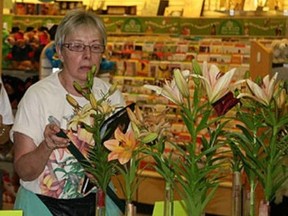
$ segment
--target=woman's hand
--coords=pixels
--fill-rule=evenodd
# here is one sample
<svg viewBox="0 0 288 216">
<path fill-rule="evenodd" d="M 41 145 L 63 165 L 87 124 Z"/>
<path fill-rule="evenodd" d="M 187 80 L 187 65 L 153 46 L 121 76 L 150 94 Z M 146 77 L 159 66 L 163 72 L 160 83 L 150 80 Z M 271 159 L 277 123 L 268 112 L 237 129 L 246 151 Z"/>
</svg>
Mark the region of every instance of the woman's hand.
<svg viewBox="0 0 288 216">
<path fill-rule="evenodd" d="M 51 150 L 53 150 L 59 148 L 66 148 L 69 144 L 69 139 L 58 136 L 57 133 L 59 133 L 61 129 L 60 127 L 53 123 L 49 123 L 51 124 L 46 125 L 44 132 L 44 142 L 47 148 Z"/>
</svg>

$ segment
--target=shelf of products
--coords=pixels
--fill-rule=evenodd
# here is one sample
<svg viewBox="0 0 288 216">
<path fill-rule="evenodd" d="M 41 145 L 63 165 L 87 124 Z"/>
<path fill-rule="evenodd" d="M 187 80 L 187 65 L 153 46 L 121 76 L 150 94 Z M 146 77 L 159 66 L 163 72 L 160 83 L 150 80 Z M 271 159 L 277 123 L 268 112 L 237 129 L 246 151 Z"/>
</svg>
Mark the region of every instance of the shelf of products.
<svg viewBox="0 0 288 216">
<path fill-rule="evenodd" d="M 67 11 L 74 9 L 81 8 L 85 8 L 83 4 L 83 1 L 55 1 L 57 2 L 49 3 L 29 3 L 19 2 L 14 4 L 14 13 L 17 15 L 65 15 Z"/>
<path fill-rule="evenodd" d="M 235 67 L 242 72 L 249 71 L 250 44 L 250 40 L 236 39 L 238 40 L 224 39 L 206 38 L 195 40 L 190 40 L 180 37 L 169 37 L 153 36 L 149 37 L 145 36 L 135 36 L 125 37 L 118 36 L 109 38 L 107 45 L 107 58 L 117 62 L 117 68 L 116 77 L 119 81 L 123 77 L 123 84 L 133 83 L 138 86 L 138 82 L 151 82 L 171 77 L 172 72 L 174 68 L 184 69 L 192 70 L 192 60 L 195 59 L 200 63 L 206 61 L 211 64 L 215 64 L 224 72 L 229 70 Z"/>
<path fill-rule="evenodd" d="M 169 79 L 172 75 L 173 69 L 178 68 L 181 70 L 187 69 L 192 71 L 192 60 L 195 59 L 200 63 L 206 61 L 210 64 L 215 64 L 224 72 L 236 67 L 240 74 L 244 73 L 249 70 L 250 44 L 250 40 L 243 40 L 227 41 L 220 39 L 209 39 L 189 40 L 181 38 L 154 36 L 149 37 L 135 36 L 127 37 L 115 36 L 108 39 L 106 57 L 111 61 L 116 62 L 116 71 L 113 77 L 113 82 L 118 83 L 119 87 L 124 94 L 127 101 L 137 101 L 147 106 L 156 104 L 160 107 L 168 104 L 168 100 L 151 96 L 151 92 L 141 87 L 146 83 L 151 84 L 157 84 L 163 82 L 164 79 Z"/>
</svg>

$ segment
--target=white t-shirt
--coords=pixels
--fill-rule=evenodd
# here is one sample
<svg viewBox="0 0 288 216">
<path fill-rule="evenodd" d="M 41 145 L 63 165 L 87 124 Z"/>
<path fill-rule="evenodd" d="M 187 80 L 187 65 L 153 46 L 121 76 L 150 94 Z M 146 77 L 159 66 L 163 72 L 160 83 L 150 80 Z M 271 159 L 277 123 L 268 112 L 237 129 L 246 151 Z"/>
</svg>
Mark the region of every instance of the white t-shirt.
<svg viewBox="0 0 288 216">
<path fill-rule="evenodd" d="M 8 95 L 6 91 L 3 83 L 1 77 L 0 78 L 0 86 L 1 84 L 0 93 L 0 115 L 2 115 L 3 124 L 8 125 L 12 125 L 14 121 L 14 117 Z"/>
<path fill-rule="evenodd" d="M 43 133 L 46 125 L 49 123 L 48 118 L 49 116 L 53 116 L 60 121 L 61 127 L 66 130 L 67 126 L 67 121 L 73 114 L 73 107 L 67 102 L 66 97 L 67 92 L 61 84 L 58 77 L 58 72 L 56 72 L 29 87 L 19 104 L 17 112 L 16 111 L 15 121 L 10 133 L 11 139 L 15 131 L 25 134 L 33 139 L 34 143 L 38 146 L 43 141 L 44 137 Z M 84 173 L 82 168 L 76 160 L 67 149 L 55 149 L 52 153 L 43 173 L 34 181 L 26 181 L 20 180 L 21 185 L 27 189 L 35 193 L 58 198 L 74 198 L 84 196 L 80 192 L 82 181 L 83 183 Z M 101 98 L 102 92 L 107 92 L 110 86 L 111 85 L 98 78 L 94 79 L 93 91 L 97 99 Z M 124 106 L 125 104 L 122 94 L 117 90 L 109 99 L 112 104 Z M 89 102 L 84 97 L 74 97 L 81 106 Z"/>
</svg>

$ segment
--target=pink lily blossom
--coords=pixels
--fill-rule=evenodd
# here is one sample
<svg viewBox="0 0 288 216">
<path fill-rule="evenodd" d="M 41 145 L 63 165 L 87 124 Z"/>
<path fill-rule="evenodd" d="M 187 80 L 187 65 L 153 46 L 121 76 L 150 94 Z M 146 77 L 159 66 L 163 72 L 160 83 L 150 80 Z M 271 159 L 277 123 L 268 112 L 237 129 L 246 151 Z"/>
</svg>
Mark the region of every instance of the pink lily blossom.
<svg viewBox="0 0 288 216">
<path fill-rule="evenodd" d="M 259 85 L 251 80 L 249 79 L 247 79 L 247 84 L 251 92 L 252 93 L 242 93 L 238 95 L 238 98 L 245 97 L 249 97 L 268 107 L 273 97 L 275 87 L 278 74 L 279 73 L 275 73 L 271 80 L 269 79 L 269 75 L 266 75 L 263 79 L 263 81 L 261 85 Z"/>
<path fill-rule="evenodd" d="M 213 104 L 214 103 L 223 97 L 229 92 L 230 92 L 232 87 L 236 85 L 232 85 L 233 83 L 233 77 L 236 70 L 236 68 L 234 68 L 222 74 L 217 66 L 212 64 L 209 69 L 207 62 L 203 62 L 203 65 L 202 76 L 197 74 L 193 74 L 192 76 L 201 78 L 203 81 L 209 101 Z"/>
</svg>

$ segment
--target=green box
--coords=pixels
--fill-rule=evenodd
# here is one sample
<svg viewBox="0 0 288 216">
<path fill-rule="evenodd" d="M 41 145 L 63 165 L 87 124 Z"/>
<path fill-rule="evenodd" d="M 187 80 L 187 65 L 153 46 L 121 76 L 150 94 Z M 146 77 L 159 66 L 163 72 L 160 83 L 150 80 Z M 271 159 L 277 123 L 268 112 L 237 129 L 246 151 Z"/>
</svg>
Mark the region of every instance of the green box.
<svg viewBox="0 0 288 216">
<path fill-rule="evenodd" d="M 0 210 L 0 216 L 23 216 L 23 211 L 21 210 Z"/>
</svg>

